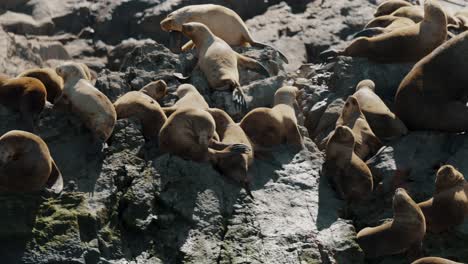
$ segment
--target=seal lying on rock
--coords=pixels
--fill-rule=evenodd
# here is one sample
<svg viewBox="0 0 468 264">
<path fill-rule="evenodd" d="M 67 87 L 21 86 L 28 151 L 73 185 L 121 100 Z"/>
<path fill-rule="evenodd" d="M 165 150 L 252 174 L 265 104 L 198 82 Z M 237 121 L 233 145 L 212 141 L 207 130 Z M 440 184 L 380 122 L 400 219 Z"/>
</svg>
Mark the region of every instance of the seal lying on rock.
<svg viewBox="0 0 468 264">
<path fill-rule="evenodd" d="M 463 263 L 455 262 L 450 260 L 437 257 L 427 257 L 416 260 L 410 264 L 461 264 Z"/>
<path fill-rule="evenodd" d="M 162 107 L 167 116 L 169 116 L 178 109 L 187 108 L 193 108 L 206 110 L 210 107 L 203 97 L 193 85 L 189 84 L 181 84 L 176 90 L 174 94 L 179 98 L 172 107 Z"/>
<path fill-rule="evenodd" d="M 202 71 L 210 84 L 211 88 L 218 90 L 224 90 L 229 89 L 233 90 L 233 99 L 236 105 L 240 108 L 246 108 L 245 96 L 240 86 L 239 79 L 238 64 L 252 70 L 255 70 L 266 76 L 270 76 L 268 71 L 257 61 L 237 53 L 224 41 L 216 36 L 202 23 L 192 22 L 182 25 L 182 31 L 185 35 L 193 40 L 197 47 L 198 53 L 198 61 L 197 65 Z"/>
<path fill-rule="evenodd" d="M 47 187 L 58 193 L 62 191 L 63 187 L 63 181 L 62 176 L 53 159 L 45 142 L 40 137 L 28 132 L 16 130 L 11 130 L 0 137 L 0 190 L 12 192 L 27 192 L 38 191 Z"/>
<path fill-rule="evenodd" d="M 234 46 L 247 46 L 251 45 L 255 47 L 271 47 L 269 45 L 255 41 L 252 37 L 246 25 L 236 12 L 230 9 L 220 5 L 208 4 L 202 4 L 198 5 L 190 5 L 179 9 L 169 14 L 160 24 L 162 29 L 166 31 L 182 31 L 182 25 L 191 22 L 198 22 L 207 26 L 213 34 L 222 39 L 228 44 Z M 182 47 L 182 52 L 198 44 L 190 41 Z M 288 63 L 287 57 L 278 51 L 279 54 L 286 63 Z"/>
<path fill-rule="evenodd" d="M 140 89 L 140 92 L 144 93 L 152 98 L 157 101 L 161 100 L 167 93 L 167 85 L 165 81 L 161 80 L 157 80 L 149 83 L 144 86 L 144 87 Z"/>
<path fill-rule="evenodd" d="M 437 171 L 436 180 L 436 186 L 433 198 L 418 204 L 425 216 L 426 222 L 427 230 L 434 233 L 438 233 L 449 229 L 458 225 L 462 224 L 468 212 L 468 198 L 467 193 L 468 189 L 468 185 L 465 180 L 463 175 L 451 165 L 444 165 Z"/>
<path fill-rule="evenodd" d="M 378 6 L 374 14 L 374 17 L 378 17 L 386 15 L 389 15 L 398 9 L 402 7 L 409 6 L 413 6 L 412 4 L 406 1 L 402 0 L 387 0 L 389 1 L 385 1 Z"/>
<path fill-rule="evenodd" d="M 54 69 L 50 68 L 39 68 L 27 70 L 21 73 L 18 77 L 31 77 L 37 79 L 43 83 L 47 91 L 47 101 L 53 104 L 57 98 L 61 95 L 63 87 L 63 79 L 58 75 Z"/>
<path fill-rule="evenodd" d="M 393 210 L 394 216 L 392 221 L 383 224 L 375 227 L 368 227 L 361 230 L 357 235 L 357 242 L 364 251 L 366 258 L 375 258 L 380 256 L 391 255 L 402 253 L 408 250 L 420 250 L 426 230 L 425 220 L 422 211 L 404 189 L 398 187 L 393 197 Z"/>
</svg>

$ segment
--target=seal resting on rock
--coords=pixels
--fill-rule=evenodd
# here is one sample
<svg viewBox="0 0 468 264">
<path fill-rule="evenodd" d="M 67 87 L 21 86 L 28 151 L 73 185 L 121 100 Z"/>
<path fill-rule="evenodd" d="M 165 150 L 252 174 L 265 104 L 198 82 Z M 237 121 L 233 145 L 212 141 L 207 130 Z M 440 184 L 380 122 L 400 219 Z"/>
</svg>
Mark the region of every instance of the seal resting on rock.
<svg viewBox="0 0 468 264">
<path fill-rule="evenodd" d="M 86 126 L 92 133 L 96 141 L 102 143 L 107 141 L 111 135 L 116 122 L 117 115 L 114 107 L 110 100 L 101 92 L 97 89 L 88 81 L 85 73 L 80 65 L 75 63 L 67 63 L 56 68 L 56 72 L 64 79 L 64 87 L 62 95 L 56 100 L 62 103 L 71 105 L 71 110 L 77 114 L 83 121 Z"/>
<path fill-rule="evenodd" d="M 167 93 L 167 85 L 165 81 L 163 80 L 158 80 L 149 83 L 139 90 L 141 92 L 149 96 L 155 100 L 158 101 L 165 97 Z"/>
<path fill-rule="evenodd" d="M 190 5 L 179 9 L 169 14 L 165 19 L 160 22 L 161 28 L 165 31 L 182 31 L 182 25 L 191 22 L 198 22 L 207 26 L 213 34 L 222 39 L 228 44 L 232 46 L 247 46 L 251 45 L 255 47 L 269 47 L 274 48 L 266 44 L 255 41 L 251 35 L 246 25 L 237 13 L 230 9 L 221 5 L 207 4 L 202 4 L 198 5 Z M 182 47 L 182 51 L 186 51 L 196 45 L 193 41 L 190 41 Z M 287 64 L 288 62 L 287 58 L 278 50 L 279 55 Z"/>
<path fill-rule="evenodd" d="M 0 190 L 11 192 L 29 192 L 38 191 L 46 187 L 57 193 L 61 192 L 63 188 L 63 181 L 62 176 L 53 159 L 45 142 L 40 137 L 28 132 L 17 130 L 13 130 L 6 133 L 0 137 Z"/>
<path fill-rule="evenodd" d="M 417 260 L 411 263 L 412 264 L 463 264 L 459 262 L 455 262 L 447 259 L 436 257 L 426 257 Z"/>
<path fill-rule="evenodd" d="M 329 177 L 335 187 L 336 190 L 341 198 L 350 202 L 362 200 L 372 192 L 373 188 L 373 180 L 371 172 L 365 162 L 354 153 L 355 143 L 355 139 L 352 131 L 349 127 L 343 126 L 337 126 L 327 143 L 326 152 L 326 156 L 324 166 L 324 174 Z"/>
<path fill-rule="evenodd" d="M 169 116 L 178 109 L 187 108 L 193 108 L 206 110 L 210 107 L 203 97 L 193 85 L 189 84 L 181 84 L 176 90 L 174 94 L 176 96 L 179 98 L 173 106 L 167 107 L 162 107 L 167 116 Z"/>
<path fill-rule="evenodd" d="M 63 79 L 58 75 L 54 69 L 50 68 L 39 68 L 35 69 L 30 69 L 25 71 L 21 73 L 18 77 L 29 77 L 37 79 L 43 83 L 47 91 L 47 101 L 53 104 L 57 98 L 61 95 L 63 87 Z"/>
<path fill-rule="evenodd" d="M 390 1 L 385 1 L 379 5 L 376 9 L 376 12 L 374 13 L 374 17 L 378 17 L 386 15 L 389 15 L 398 9 L 402 7 L 409 6 L 413 6 L 412 4 L 406 1 L 402 0 L 388 0 Z"/>
<path fill-rule="evenodd" d="M 357 237 L 357 242 L 364 251 L 366 258 L 374 258 L 382 256 L 398 254 L 411 250 L 419 251 L 426 231 L 425 219 L 422 211 L 404 189 L 397 188 L 393 197 L 393 220 L 378 226 L 365 228 L 358 232 Z"/>
<path fill-rule="evenodd" d="M 249 69 L 257 71 L 266 76 L 270 75 L 263 65 L 255 60 L 237 53 L 224 41 L 216 36 L 209 30 L 207 26 L 197 22 L 193 22 L 182 25 L 182 32 L 188 37 L 193 40 L 197 47 L 198 53 L 198 61 L 197 66 L 201 69 L 208 81 L 211 87 L 216 90 L 233 90 L 233 99 L 236 106 L 242 109 L 246 108 L 245 96 L 240 86 L 239 79 L 238 65 L 243 66 Z"/>
<path fill-rule="evenodd" d="M 443 165 L 437 172 L 435 186 L 435 190 L 433 198 L 418 204 L 425 216 L 427 229 L 429 232 L 438 233 L 442 232 L 458 225 L 462 224 L 468 212 L 468 196 L 467 198 L 468 185 L 465 180 L 463 175 L 451 165 Z"/>
<path fill-rule="evenodd" d="M 167 118 L 160 106 L 159 103 L 149 96 L 139 91 L 131 91 L 117 99 L 114 105 L 118 119 L 130 118 L 133 117 L 141 121 L 144 139 L 148 141 L 158 136 L 162 126 L 166 122 Z"/>
</svg>

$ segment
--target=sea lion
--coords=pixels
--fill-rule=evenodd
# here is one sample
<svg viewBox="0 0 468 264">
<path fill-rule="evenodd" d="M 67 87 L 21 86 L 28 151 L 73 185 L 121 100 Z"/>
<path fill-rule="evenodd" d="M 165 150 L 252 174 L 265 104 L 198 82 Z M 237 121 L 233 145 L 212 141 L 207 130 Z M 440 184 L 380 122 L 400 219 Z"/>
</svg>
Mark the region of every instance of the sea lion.
<svg viewBox="0 0 468 264">
<path fill-rule="evenodd" d="M 371 193 L 373 189 L 373 181 L 372 174 L 365 162 L 354 153 L 355 143 L 355 139 L 352 131 L 349 127 L 343 126 L 338 126 L 328 141 L 326 149 L 326 157 L 324 165 L 324 176 L 329 177 L 340 197 L 348 202 L 359 201 L 363 199 Z"/>
<path fill-rule="evenodd" d="M 202 70 L 212 89 L 220 90 L 233 89 L 233 99 L 237 107 L 242 109 L 246 107 L 245 96 L 240 86 L 239 79 L 238 64 L 252 70 L 255 70 L 264 75 L 269 76 L 268 71 L 260 63 L 255 60 L 242 55 L 232 50 L 230 46 L 224 41 L 213 34 L 206 25 L 196 22 L 182 24 L 182 33 L 194 41 L 197 47 L 198 53 L 198 60 L 197 65 Z"/>
<path fill-rule="evenodd" d="M 35 78 L 28 77 L 10 78 L 5 75 L 0 75 L 0 103 L 8 108 L 20 112 L 22 118 L 26 126 L 25 130 L 32 131 L 34 130 L 34 124 L 45 107 L 47 95 L 47 90 L 42 82 Z"/>
<path fill-rule="evenodd" d="M 382 28 L 393 29 L 402 27 L 407 26 L 414 25 L 415 23 L 414 21 L 408 18 L 389 15 L 387 15 L 383 16 L 377 17 L 368 22 L 364 27 L 364 29 L 375 28 Z"/>
<path fill-rule="evenodd" d="M 144 139 L 148 141 L 158 136 L 162 126 L 166 122 L 167 118 L 160 106 L 159 103 L 149 96 L 139 91 L 131 91 L 117 99 L 114 105 L 117 115 L 117 119 L 121 119 L 133 117 L 137 118 L 142 124 L 143 133 Z"/>
<path fill-rule="evenodd" d="M 207 26 L 213 34 L 222 39 L 228 44 L 234 46 L 247 46 L 251 45 L 255 47 L 269 47 L 274 48 L 266 44 L 255 41 L 252 37 L 246 25 L 236 12 L 224 6 L 211 4 L 201 4 L 199 5 L 190 5 L 179 9 L 169 14 L 165 19 L 160 22 L 161 28 L 165 31 L 182 31 L 182 25 L 191 22 L 198 22 Z M 182 47 L 182 51 L 185 51 L 194 46 L 199 46 L 191 40 Z M 286 56 L 277 50 L 282 59 L 287 63 L 288 63 Z"/>
<path fill-rule="evenodd" d="M 97 80 L 97 73 L 89 68 L 85 63 L 75 63 L 78 65 L 82 68 L 85 74 L 85 78 L 84 79 L 88 80 L 92 85 L 96 85 L 95 84 Z"/>
<path fill-rule="evenodd" d="M 357 237 L 357 242 L 364 251 L 366 258 L 375 258 L 381 256 L 397 254 L 402 253 L 408 250 L 419 250 L 426 231 L 425 220 L 422 211 L 404 189 L 397 188 L 393 197 L 393 220 L 375 227 L 367 227 L 358 232 Z"/>
<path fill-rule="evenodd" d="M 29 192 L 38 191 L 46 187 L 57 193 L 61 192 L 63 188 L 63 181 L 62 176 L 53 159 L 50 154 L 47 144 L 39 137 L 31 133 L 18 130 L 13 130 L 6 133 L 0 137 L 0 190 L 11 192 Z"/>
<path fill-rule="evenodd" d="M 391 13 L 390 15 L 398 17 L 403 17 L 408 18 L 412 20 L 416 23 L 423 21 L 425 14 L 427 11 L 418 6 L 406 6 L 398 9 Z"/>
<path fill-rule="evenodd" d="M 426 257 L 417 260 L 411 263 L 412 264 L 463 264 L 459 262 L 455 262 L 447 259 L 436 257 Z"/>
<path fill-rule="evenodd" d="M 468 53 L 464 52 L 468 47 L 468 32 L 464 32 L 445 43 L 440 47 L 417 63 L 401 82 L 395 97 L 395 113 L 405 124 L 411 130 L 432 130 L 450 132 L 462 132 L 468 130 L 468 110 L 466 103 L 468 96 L 468 75 L 464 72 L 468 65 Z"/>
<path fill-rule="evenodd" d="M 398 62 L 412 62 L 417 61 L 428 54 L 447 39 L 447 21 L 445 13 L 441 7 L 437 2 L 431 0 L 427 0 L 424 5 L 425 15 L 424 20 L 417 24 L 410 26 L 395 29 L 387 33 L 371 37 L 360 37 L 353 40 L 348 47 L 342 51 L 328 50 L 321 53 L 321 58 L 326 57 L 339 55 L 357 57 L 365 57 L 380 62 L 385 62 L 389 63 Z"/>
<path fill-rule="evenodd" d="M 95 141 L 102 143 L 107 141 L 111 135 L 116 122 L 117 115 L 113 105 L 109 99 L 101 92 L 97 89 L 88 81 L 85 73 L 80 65 L 76 63 L 66 63 L 56 68 L 56 73 L 64 79 L 64 88 L 61 97 L 56 100 L 59 102 L 71 105 L 71 110 L 77 113 L 83 121 L 86 126 L 93 134 Z"/>
<path fill-rule="evenodd" d="M 375 135 L 368 123 L 364 115 L 361 111 L 361 109 L 357 99 L 353 96 L 349 96 L 345 103 L 341 114 L 338 119 L 336 123 L 336 127 L 341 126 L 346 126 L 352 129 L 355 140 L 355 144 L 354 151 L 358 157 L 364 160 L 371 155 L 375 154 L 382 147 L 382 143 Z"/>
<path fill-rule="evenodd" d="M 249 147 L 243 144 L 233 144 L 227 145 L 217 141 L 213 138 L 216 128 L 216 124 L 212 116 L 205 110 L 193 108 L 184 108 L 176 111 L 167 119 L 160 131 L 159 136 L 159 145 L 162 151 L 176 155 L 186 159 L 192 160 L 196 162 L 210 162 L 216 165 L 217 159 L 228 158 L 234 156 L 240 153 L 247 153 L 251 151 Z M 221 148 L 224 150 L 216 150 Z"/>
<path fill-rule="evenodd" d="M 167 107 L 162 108 L 168 117 L 169 116 L 178 109 L 187 108 L 193 108 L 206 110 L 210 107 L 204 98 L 194 86 L 190 84 L 183 84 L 178 87 L 173 95 L 179 98 L 173 106 Z"/>
<path fill-rule="evenodd" d="M 440 233 L 452 227 L 462 224 L 468 212 L 468 198 L 467 196 L 468 186 L 462 174 L 451 165 L 444 165 L 437 171 L 435 187 L 436 186 L 433 198 L 418 204 L 425 216 L 426 222 L 427 230 L 434 233 Z"/>
<path fill-rule="evenodd" d="M 273 108 L 260 107 L 252 110 L 241 120 L 240 125 L 252 142 L 255 150 L 260 152 L 269 150 L 273 147 L 282 144 L 286 144 L 296 150 L 302 149 L 304 145 L 302 136 L 298 127 L 294 107 L 297 103 L 296 99 L 300 94 L 298 88 L 291 86 L 284 86 L 276 91 L 274 98 L 274 104 Z"/>
<path fill-rule="evenodd" d="M 223 174 L 241 184 L 245 189 L 249 195 L 251 195 L 250 188 L 251 178 L 248 173 L 249 169 L 253 162 L 254 154 L 254 150 L 247 153 L 241 153 L 228 157 L 221 157 L 216 160 L 215 167 Z M 213 108 L 207 110 L 214 118 L 216 125 L 216 131 L 220 138 L 222 143 L 228 145 L 240 143 L 245 145 L 252 149 L 251 142 L 241 127 L 233 121 L 233 120 L 224 110 Z"/>
<path fill-rule="evenodd" d="M 158 101 L 165 97 L 167 93 L 167 85 L 165 81 L 163 80 L 156 80 L 158 81 L 153 81 L 147 84 L 142 88 L 139 91 L 149 96 L 155 100 Z"/>
<path fill-rule="evenodd" d="M 374 17 L 378 17 L 386 15 L 389 15 L 398 9 L 402 7 L 409 6 L 413 6 L 412 4 L 406 1 L 402 0 L 390 0 L 382 3 L 376 8 L 376 12 L 374 13 Z"/>
<path fill-rule="evenodd" d="M 407 134 L 408 130 L 402 121 L 393 113 L 390 110 L 375 92 L 375 85 L 373 81 L 369 80 L 363 80 L 357 84 L 356 91 L 353 95 L 357 100 L 361 110 L 375 135 L 381 139 L 393 139 Z"/>
<path fill-rule="evenodd" d="M 53 104 L 57 98 L 61 95 L 63 87 L 63 79 L 59 76 L 57 74 L 55 70 L 51 68 L 37 68 L 33 69 L 27 70 L 21 73 L 18 77 L 30 77 L 35 78 L 41 81 L 44 85 L 47 91 L 47 101 Z"/>
</svg>

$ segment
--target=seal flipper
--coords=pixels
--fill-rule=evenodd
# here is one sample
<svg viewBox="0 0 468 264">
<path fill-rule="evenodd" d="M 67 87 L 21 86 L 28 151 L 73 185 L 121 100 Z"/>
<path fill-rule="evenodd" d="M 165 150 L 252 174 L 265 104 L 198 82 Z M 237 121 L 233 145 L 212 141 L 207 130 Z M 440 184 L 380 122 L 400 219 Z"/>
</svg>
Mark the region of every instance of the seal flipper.
<svg viewBox="0 0 468 264">
<path fill-rule="evenodd" d="M 234 87 L 232 95 L 233 97 L 233 101 L 235 105 L 241 112 L 247 109 L 247 103 L 245 97 L 245 95 L 239 85 L 238 85 Z"/>
<path fill-rule="evenodd" d="M 279 55 L 283 61 L 287 64 L 289 64 L 289 61 L 285 55 L 279 50 L 269 45 L 264 43 L 257 42 L 253 41 L 255 42 L 251 42 L 251 45 L 255 47 L 261 47 L 259 48 L 269 47 L 273 49 L 278 52 Z"/>
<path fill-rule="evenodd" d="M 263 75 L 267 77 L 269 77 L 271 76 L 267 69 L 260 63 L 257 61 L 253 59 L 240 54 L 237 54 L 237 60 L 239 65 L 248 69 L 256 71 Z"/>
<path fill-rule="evenodd" d="M 52 160 L 52 170 L 50 175 L 46 184 L 47 188 L 48 188 L 53 192 L 57 194 L 61 193 L 63 189 L 63 184 L 64 186 L 62 175 L 60 171 L 56 165 L 54 160 Z"/>
</svg>

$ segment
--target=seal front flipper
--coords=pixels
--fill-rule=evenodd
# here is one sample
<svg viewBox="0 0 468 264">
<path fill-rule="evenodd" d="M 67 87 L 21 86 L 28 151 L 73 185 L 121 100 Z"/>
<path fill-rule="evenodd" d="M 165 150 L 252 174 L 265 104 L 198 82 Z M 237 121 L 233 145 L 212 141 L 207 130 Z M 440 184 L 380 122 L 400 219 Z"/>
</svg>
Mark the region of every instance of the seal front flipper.
<svg viewBox="0 0 468 264">
<path fill-rule="evenodd" d="M 244 56 L 240 54 L 237 54 L 238 62 L 239 65 L 246 68 L 251 70 L 256 71 L 261 74 L 267 77 L 269 77 L 271 76 L 267 69 L 260 63 L 257 61 L 251 58 Z"/>
<path fill-rule="evenodd" d="M 47 188 L 48 188 L 53 192 L 57 194 L 61 193 L 63 189 L 63 184 L 64 186 L 62 175 L 56 164 L 54 160 L 52 160 L 52 168 L 51 173 L 46 184 Z"/>
<path fill-rule="evenodd" d="M 279 50 L 267 44 L 258 42 L 252 42 L 251 45 L 255 47 L 261 47 L 259 48 L 269 47 L 273 49 L 278 52 L 279 55 L 283 61 L 287 64 L 289 64 L 289 62 L 286 56 Z"/>
<path fill-rule="evenodd" d="M 232 95 L 233 97 L 233 101 L 235 105 L 237 110 L 241 111 L 241 112 L 247 109 L 247 103 L 245 97 L 245 95 L 239 85 L 236 85 L 233 90 Z"/>
</svg>

